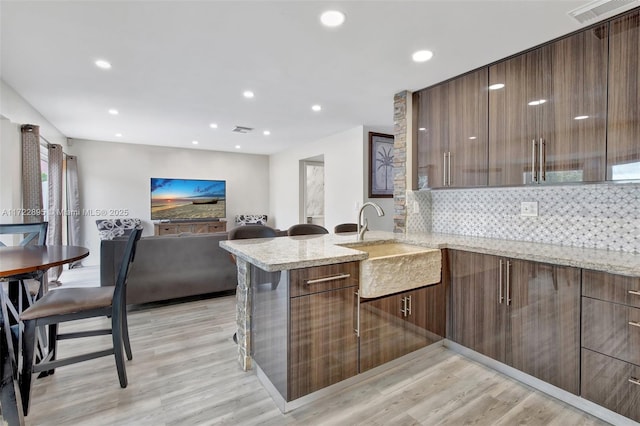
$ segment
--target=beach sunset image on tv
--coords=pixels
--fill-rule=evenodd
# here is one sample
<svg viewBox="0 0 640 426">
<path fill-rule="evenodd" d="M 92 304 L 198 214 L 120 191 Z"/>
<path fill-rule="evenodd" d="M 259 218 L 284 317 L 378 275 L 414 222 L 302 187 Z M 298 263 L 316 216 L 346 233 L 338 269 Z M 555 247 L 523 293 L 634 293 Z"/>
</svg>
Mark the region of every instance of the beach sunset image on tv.
<svg viewBox="0 0 640 426">
<path fill-rule="evenodd" d="M 214 180 L 175 179 L 151 178 L 151 220 L 167 220 L 210 219 L 223 218 L 226 214 L 226 181 Z"/>
</svg>

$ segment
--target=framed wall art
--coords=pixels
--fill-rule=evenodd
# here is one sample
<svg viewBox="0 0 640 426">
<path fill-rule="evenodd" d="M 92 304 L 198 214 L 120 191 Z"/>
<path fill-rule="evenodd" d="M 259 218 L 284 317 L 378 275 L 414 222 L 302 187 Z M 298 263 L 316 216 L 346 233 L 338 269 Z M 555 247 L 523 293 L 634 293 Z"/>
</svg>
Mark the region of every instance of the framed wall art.
<svg viewBox="0 0 640 426">
<path fill-rule="evenodd" d="M 394 146 L 394 137 L 391 135 L 373 132 L 369 132 L 369 198 L 393 198 L 393 168 Z"/>
</svg>

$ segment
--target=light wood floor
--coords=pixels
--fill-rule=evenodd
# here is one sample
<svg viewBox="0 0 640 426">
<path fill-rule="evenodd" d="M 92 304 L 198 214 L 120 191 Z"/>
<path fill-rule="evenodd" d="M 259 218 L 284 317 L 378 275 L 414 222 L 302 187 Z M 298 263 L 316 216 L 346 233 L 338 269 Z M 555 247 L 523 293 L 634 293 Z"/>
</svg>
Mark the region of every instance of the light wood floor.
<svg viewBox="0 0 640 426">
<path fill-rule="evenodd" d="M 594 425 L 603 423 L 594 418 L 462 357 L 447 349 L 438 349 L 418 361 L 386 372 L 336 394 L 284 415 L 280 413 L 254 374 L 241 371 L 236 362 L 236 349 L 233 342 L 235 295 L 166 305 L 130 312 L 129 320 L 134 359 L 126 364 L 130 384 L 125 390 L 119 387 L 113 358 L 109 357 L 60 368 L 51 377 L 35 380 L 31 412 L 26 418 L 27 425 L 286 425 L 310 425 L 434 425 L 439 424 L 516 425 Z M 62 341 L 60 345 L 61 354 L 74 352 L 79 343 Z"/>
</svg>

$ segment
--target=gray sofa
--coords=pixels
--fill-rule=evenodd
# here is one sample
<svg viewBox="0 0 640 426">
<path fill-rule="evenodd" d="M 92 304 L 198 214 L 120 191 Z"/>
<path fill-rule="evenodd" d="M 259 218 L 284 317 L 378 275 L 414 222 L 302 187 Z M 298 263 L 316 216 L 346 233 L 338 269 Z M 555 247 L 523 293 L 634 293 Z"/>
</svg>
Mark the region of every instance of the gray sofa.
<svg viewBox="0 0 640 426">
<path fill-rule="evenodd" d="M 231 260 L 229 253 L 219 247 L 219 242 L 227 239 L 227 233 L 215 233 L 211 234 L 186 234 L 144 237 L 138 243 L 134 262 L 130 269 L 127 287 L 127 304 L 137 304 L 230 290 L 235 290 L 237 283 L 237 273 L 236 266 Z M 125 237 L 111 240 L 101 240 L 100 286 L 114 285 L 122 254 L 126 241 Z"/>
</svg>

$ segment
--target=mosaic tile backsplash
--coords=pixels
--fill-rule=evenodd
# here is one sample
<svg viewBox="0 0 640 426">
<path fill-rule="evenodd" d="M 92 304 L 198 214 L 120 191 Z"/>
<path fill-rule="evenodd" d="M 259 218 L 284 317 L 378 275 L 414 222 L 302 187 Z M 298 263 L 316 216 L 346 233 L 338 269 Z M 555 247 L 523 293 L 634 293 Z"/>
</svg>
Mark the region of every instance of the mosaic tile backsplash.
<svg viewBox="0 0 640 426">
<path fill-rule="evenodd" d="M 602 183 L 585 185 L 466 189 L 421 191 L 408 191 L 407 196 L 407 232 L 433 232 L 545 243 L 621 251 L 640 254 L 640 183 L 628 183 L 608 184 Z M 521 202 L 538 201 L 538 217 L 524 217 L 520 216 Z"/>
</svg>

